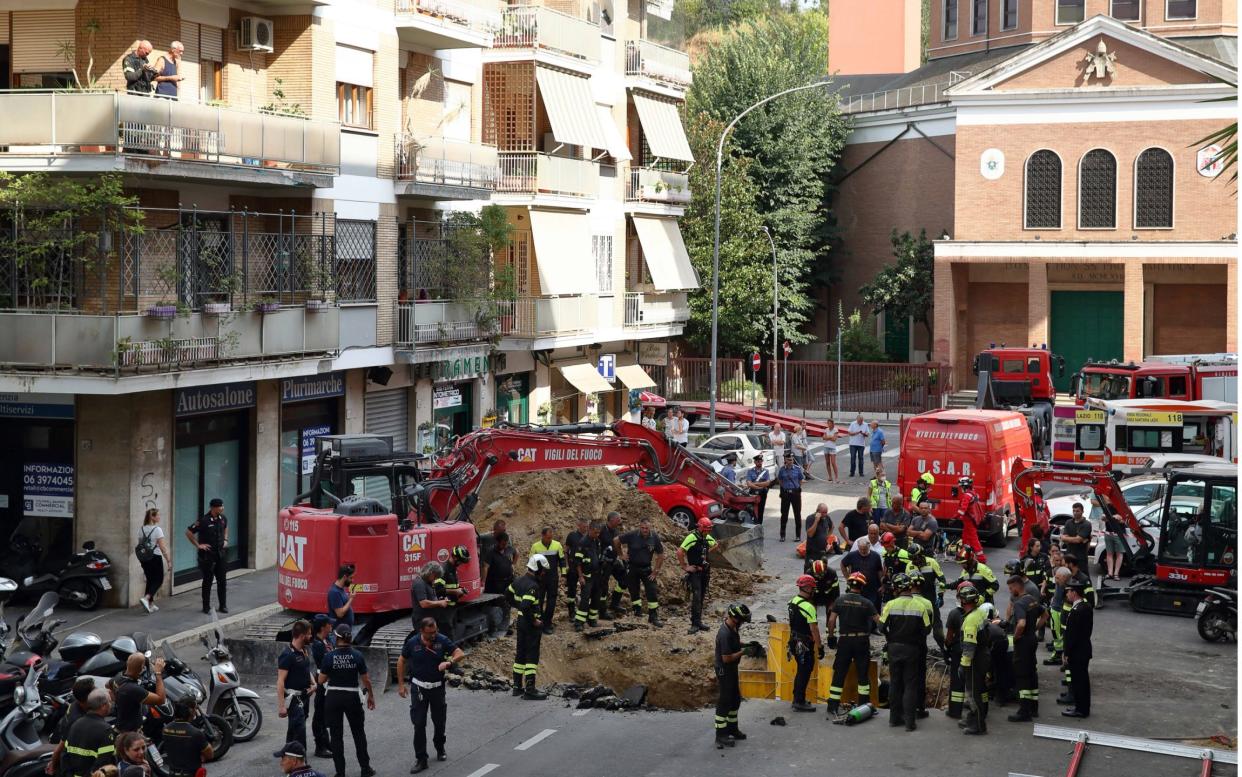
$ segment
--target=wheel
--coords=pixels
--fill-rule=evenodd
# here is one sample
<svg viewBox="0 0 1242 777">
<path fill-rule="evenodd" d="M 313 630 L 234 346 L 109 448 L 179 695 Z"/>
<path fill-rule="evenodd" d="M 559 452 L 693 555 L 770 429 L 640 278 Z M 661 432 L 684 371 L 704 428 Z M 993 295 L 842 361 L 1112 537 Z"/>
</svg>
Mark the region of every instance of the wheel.
<svg viewBox="0 0 1242 777">
<path fill-rule="evenodd" d="M 231 747 L 234 740 L 234 734 L 227 720 L 219 715 L 212 714 L 207 716 L 203 731 L 213 749 L 212 762 L 216 761 L 224 757 Z"/>
<path fill-rule="evenodd" d="M 1210 642 L 1226 641 L 1232 630 L 1229 627 L 1228 616 L 1224 609 L 1219 607 L 1210 607 L 1197 618 L 1198 632 L 1201 638 Z"/>
<path fill-rule="evenodd" d="M 684 507 L 677 507 L 669 512 L 669 518 L 678 526 L 682 529 L 688 531 L 694 528 L 696 520 L 692 511 Z"/>
<path fill-rule="evenodd" d="M 66 581 L 61 585 L 58 592 L 61 600 L 73 602 L 79 609 L 87 611 L 95 610 L 100 604 L 101 592 L 99 588 L 86 580 L 79 578 L 75 578 Z"/>
<path fill-rule="evenodd" d="M 51 759 L 51 753 L 48 753 L 35 759 L 23 763 L 4 773 L 7 777 L 40 777 L 45 774 Z"/>
<path fill-rule="evenodd" d="M 261 710 L 255 700 L 250 698 L 224 698 L 217 706 L 217 714 L 225 719 L 233 731 L 233 742 L 247 742 L 253 739 L 261 728 L 263 719 Z"/>
</svg>

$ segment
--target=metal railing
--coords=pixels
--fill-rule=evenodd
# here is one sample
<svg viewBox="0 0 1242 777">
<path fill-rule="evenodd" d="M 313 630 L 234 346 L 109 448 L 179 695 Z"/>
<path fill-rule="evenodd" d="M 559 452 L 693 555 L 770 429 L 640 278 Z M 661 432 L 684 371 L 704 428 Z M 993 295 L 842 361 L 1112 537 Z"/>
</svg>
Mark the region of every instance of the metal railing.
<svg viewBox="0 0 1242 777">
<path fill-rule="evenodd" d="M 625 200 L 630 201 L 681 204 L 688 203 L 691 198 L 688 174 L 643 167 L 631 167 L 627 178 Z"/>
<path fill-rule="evenodd" d="M 689 320 L 689 310 L 687 296 L 684 292 L 658 293 L 626 292 L 624 302 L 624 326 L 635 328 L 667 326 L 671 324 L 684 323 Z"/>
<path fill-rule="evenodd" d="M 562 195 L 587 198 L 597 196 L 599 181 L 599 164 L 590 161 L 531 152 L 500 152 L 498 156 L 500 173 L 496 188 L 497 192 Z"/>
<path fill-rule="evenodd" d="M 646 40 L 626 41 L 626 75 L 647 77 L 660 82 L 679 87 L 688 87 L 692 82 L 689 54 Z"/>
<path fill-rule="evenodd" d="M 395 9 L 397 26 L 402 27 L 402 15 L 415 15 L 425 20 L 429 20 L 446 27 L 458 27 L 481 33 L 493 33 L 500 29 L 502 16 L 499 4 L 482 2 L 477 3 L 460 0 L 396 0 Z"/>
<path fill-rule="evenodd" d="M 600 27 L 596 23 L 549 8 L 538 6 L 515 6 L 504 11 L 500 29 L 494 34 L 493 48 L 543 48 L 590 62 L 598 62 L 600 58 Z"/>
<path fill-rule="evenodd" d="M 398 287 L 402 293 L 420 302 L 460 299 L 482 299 L 487 295 L 492 269 L 492 260 L 486 239 L 479 228 L 452 222 L 451 216 L 448 220 L 428 221 L 411 220 L 402 224 L 402 233 L 398 248 Z"/>
<path fill-rule="evenodd" d="M 575 333 L 595 330 L 598 319 L 598 295 L 578 295 L 563 297 L 520 297 L 515 300 L 497 303 L 499 311 L 498 321 L 501 335 L 517 337 L 533 337 Z"/>
<path fill-rule="evenodd" d="M 485 339 L 497 333 L 499 324 L 491 315 L 491 309 L 495 304 L 483 299 L 467 300 L 427 300 L 397 302 L 397 327 L 396 346 L 401 347 L 471 341 Z"/>
<path fill-rule="evenodd" d="M 336 174 L 340 165 L 340 126 L 336 123 L 290 116 L 246 112 L 234 109 L 116 92 L 65 92 L 18 90 L 0 92 L 0 166 L 5 158 L 87 155 L 135 155 L 196 163 L 261 168 L 279 168 Z"/>
<path fill-rule="evenodd" d="M 495 190 L 499 170 L 496 146 L 487 145 L 443 138 L 418 138 L 407 134 L 395 135 L 396 180 L 441 185 L 460 186 Z"/>
<path fill-rule="evenodd" d="M 841 104 L 840 109 L 842 113 L 858 113 L 887 110 L 948 102 L 948 98 L 943 94 L 952 84 L 946 83 L 920 85 L 847 97 Z"/>
</svg>

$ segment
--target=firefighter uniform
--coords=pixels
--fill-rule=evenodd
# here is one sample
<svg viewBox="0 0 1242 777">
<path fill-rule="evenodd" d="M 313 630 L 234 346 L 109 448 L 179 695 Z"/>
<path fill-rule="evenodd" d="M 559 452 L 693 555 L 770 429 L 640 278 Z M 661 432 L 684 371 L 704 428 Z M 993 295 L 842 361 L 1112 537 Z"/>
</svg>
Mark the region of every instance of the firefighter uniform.
<svg viewBox="0 0 1242 777">
<path fill-rule="evenodd" d="M 945 619 L 945 655 L 950 674 L 949 699 L 946 716 L 960 720 L 965 700 L 965 679 L 960 667 L 960 661 L 962 649 L 962 629 L 965 613 L 961 606 L 952 608 Z"/>
<path fill-rule="evenodd" d="M 538 578 L 528 572 L 510 584 L 508 592 L 512 603 L 519 613 L 516 622 L 516 649 L 513 667 L 513 695 L 534 695 L 539 659 L 542 628 L 538 623 L 544 613 L 543 588 Z"/>
<path fill-rule="evenodd" d="M 1007 634 L 1005 628 L 1000 622 L 989 619 L 988 626 L 992 655 L 990 668 L 991 682 L 989 689 L 989 700 L 1003 706 L 1010 700 L 1016 699 L 1014 673 L 1014 653 L 1013 638 L 1011 634 Z"/>
<path fill-rule="evenodd" d="M 932 623 L 932 608 L 929 602 L 920 596 L 901 593 L 886 604 L 879 618 L 888 640 L 887 650 L 890 670 L 890 726 L 905 725 L 907 730 L 915 730 L 915 713 L 925 705 L 918 699 L 918 692 L 924 687 L 926 639 Z"/>
<path fill-rule="evenodd" d="M 869 678 L 870 644 L 869 635 L 873 619 L 877 614 L 874 604 L 856 590 L 850 590 L 838 597 L 830 609 L 837 617 L 839 635 L 833 666 L 828 701 L 829 715 L 837 713 L 849 668 L 853 665 L 856 671 L 859 702 L 863 703 L 871 694 Z"/>
<path fill-rule="evenodd" d="M 653 574 L 655 556 L 663 554 L 662 542 L 657 532 L 651 531 L 644 538 L 640 530 L 634 530 L 621 535 L 619 539 L 626 552 L 628 560 L 627 586 L 634 615 L 642 615 L 640 592 L 645 596 L 649 620 L 654 624 L 659 625 L 658 607 L 658 586 Z"/>
<path fill-rule="evenodd" d="M 806 690 L 817 659 L 812 630 L 818 629 L 816 608 L 810 599 L 805 598 L 799 593 L 792 598 L 788 605 L 790 636 L 786 649 L 795 662 L 797 668 L 793 684 L 793 705 L 807 704 Z"/>
<path fill-rule="evenodd" d="M 1091 699 L 1091 691 L 1088 667 L 1092 656 L 1093 609 L 1088 600 L 1081 599 L 1071 605 L 1065 621 L 1065 657 L 1067 661 L 1067 675 L 1072 675 L 1070 688 L 1073 699 L 1072 711 L 1076 713 L 1075 717 L 1086 717 L 1090 715 Z"/>
<path fill-rule="evenodd" d="M 723 656 L 737 653 L 742 649 L 739 631 L 730 627 L 727 619 L 721 625 L 716 636 L 714 654 L 714 669 L 718 685 L 718 698 L 714 718 L 715 735 L 718 742 L 731 736 L 738 728 L 738 714 L 742 698 L 740 690 L 739 673 L 739 662 L 724 663 Z"/>
<path fill-rule="evenodd" d="M 453 635 L 453 628 L 455 600 L 449 594 L 450 590 L 460 590 L 455 569 L 450 569 L 452 562 L 448 561 L 443 564 L 443 574 L 432 583 L 433 590 L 437 599 L 442 599 L 448 601 L 448 606 L 441 608 L 437 608 L 430 614 L 436 621 L 439 633 L 449 636 Z"/>
<path fill-rule="evenodd" d="M 588 535 L 579 543 L 574 555 L 580 590 L 575 619 L 575 628 L 581 630 L 583 625 L 596 626 L 602 605 L 603 582 L 596 584 L 597 578 L 603 581 L 607 581 L 607 573 L 602 567 L 602 548 L 598 538 L 592 538 Z"/>
<path fill-rule="evenodd" d="M 547 546 L 539 539 L 531 545 L 530 556 L 542 555 L 549 561 L 549 570 L 545 575 L 542 582 L 543 609 L 541 618 L 543 622 L 543 633 L 551 633 L 553 629 L 552 623 L 559 590 L 560 576 L 567 566 L 567 560 L 565 550 L 559 541 L 553 539 Z"/>
<path fill-rule="evenodd" d="M 985 564 L 976 560 L 976 568 L 972 573 L 963 567 L 957 582 L 958 586 L 964 581 L 968 581 L 983 597 L 982 602 L 993 603 L 994 594 L 999 588 L 999 584 L 992 570 Z"/>
<path fill-rule="evenodd" d="M 72 777 L 87 777 L 99 766 L 115 763 L 115 752 L 114 745 L 115 733 L 111 725 L 97 714 L 88 713 L 81 716 L 70 728 L 65 744 L 63 764 L 64 773 Z"/>
<path fill-rule="evenodd" d="M 825 622 L 833 604 L 838 598 L 840 593 L 837 573 L 825 563 L 824 572 L 821 576 L 812 575 L 816 580 L 816 586 L 811 601 L 816 608 L 823 607 Z"/>
<path fill-rule="evenodd" d="M 990 660 L 991 641 L 989 624 L 981 607 L 977 606 L 965 615 L 962 623 L 960 668 L 964 681 L 966 717 L 964 725 L 966 734 L 986 734 L 986 718 L 988 710 L 988 698 L 986 686 Z"/>
<path fill-rule="evenodd" d="M 702 612 L 710 578 L 710 569 L 708 556 L 710 549 L 716 545 L 716 541 L 710 533 L 694 530 L 683 539 L 680 548 L 684 551 L 687 565 L 697 568 L 687 574 L 691 598 L 691 626 L 700 630 L 707 630 L 702 623 Z"/>
<path fill-rule="evenodd" d="M 626 592 L 627 570 L 617 554 L 614 541 L 620 535 L 614 530 L 606 526 L 601 531 L 600 538 L 605 574 L 597 578 L 597 583 L 602 586 L 601 599 L 605 591 L 609 593 L 609 603 L 606 610 L 601 608 L 601 616 L 607 619 L 623 613 L 622 598 Z M 607 590 L 611 581 L 611 592 Z"/>
<path fill-rule="evenodd" d="M 1017 716 L 1011 716 L 1011 720 L 1027 720 L 1038 715 L 1039 692 L 1036 659 L 1038 621 L 1042 615 L 1042 607 L 1037 598 L 1027 593 L 1012 602 L 1011 623 L 1014 633 L 1013 673 L 1019 701 L 1019 710 Z M 1022 636 L 1017 636 L 1016 630 L 1019 623 L 1024 624 Z"/>
<path fill-rule="evenodd" d="M 920 596 L 931 604 L 932 616 L 932 634 L 935 641 L 943 652 L 945 645 L 943 624 L 939 606 L 946 583 L 946 579 L 938 560 L 925 554 L 917 557 L 913 557 L 906 571 L 911 577 L 917 577 Z"/>
<path fill-rule="evenodd" d="M 368 673 L 364 656 L 346 643 L 327 653 L 320 667 L 320 673 L 326 677 L 325 688 L 326 692 L 325 709 L 336 775 L 342 775 L 346 773 L 343 738 L 345 721 L 348 720 L 358 761 L 364 775 L 372 775 L 364 722 L 363 692 L 360 686 L 360 678 Z"/>
<path fill-rule="evenodd" d="M 566 595 L 570 618 L 575 618 L 578 598 L 579 570 L 577 563 L 577 553 L 583 542 L 588 539 L 588 533 L 580 532 L 575 530 L 566 535 L 565 554 L 569 562 L 566 574 Z"/>
<path fill-rule="evenodd" d="M 912 510 L 916 507 L 923 501 L 930 499 L 931 490 L 934 483 L 934 476 L 930 473 L 922 473 L 910 493 L 910 505 Z"/>
</svg>

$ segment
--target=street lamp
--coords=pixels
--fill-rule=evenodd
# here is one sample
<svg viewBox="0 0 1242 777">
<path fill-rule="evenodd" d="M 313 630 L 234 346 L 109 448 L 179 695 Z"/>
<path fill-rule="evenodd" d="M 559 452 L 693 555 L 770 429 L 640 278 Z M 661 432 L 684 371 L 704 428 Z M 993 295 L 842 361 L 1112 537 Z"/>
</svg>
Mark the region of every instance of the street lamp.
<svg viewBox="0 0 1242 777">
<path fill-rule="evenodd" d="M 773 311 L 772 315 L 773 347 L 772 398 L 775 399 L 777 392 L 776 366 L 779 362 L 778 323 L 779 307 L 778 294 L 777 254 L 773 238 L 768 227 L 765 225 L 760 228 L 767 238 L 771 246 L 773 265 Z"/>
<path fill-rule="evenodd" d="M 720 215 L 721 179 L 723 145 L 728 134 L 741 119 L 755 109 L 779 97 L 805 90 L 829 86 L 832 82 L 827 79 L 783 90 L 763 98 L 748 107 L 731 120 L 722 132 L 718 145 L 716 157 L 713 256 L 711 335 L 709 428 L 712 435 L 716 432 L 717 372 L 719 283 Z"/>
</svg>

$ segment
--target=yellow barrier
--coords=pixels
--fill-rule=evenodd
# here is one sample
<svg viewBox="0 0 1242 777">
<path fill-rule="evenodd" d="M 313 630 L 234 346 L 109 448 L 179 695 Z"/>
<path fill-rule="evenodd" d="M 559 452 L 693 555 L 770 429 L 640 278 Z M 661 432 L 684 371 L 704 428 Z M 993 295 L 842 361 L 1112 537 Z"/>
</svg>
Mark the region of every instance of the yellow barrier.
<svg viewBox="0 0 1242 777">
<path fill-rule="evenodd" d="M 771 623 L 769 629 L 767 663 L 769 672 L 773 677 L 777 699 L 792 701 L 793 680 L 796 673 L 796 663 L 786 654 L 789 637 L 789 626 L 785 623 Z M 823 660 L 816 662 L 808 686 L 808 695 L 814 695 L 816 701 L 826 702 L 831 682 L 834 653 L 828 652 Z M 852 703 L 858 699 L 856 674 L 852 666 L 843 686 L 842 701 Z M 870 700 L 878 704 L 878 664 L 872 660 L 869 664 L 869 675 L 871 690 Z M 751 696 L 744 691 L 743 695 L 749 698 L 772 698 L 767 696 Z"/>
<path fill-rule="evenodd" d="M 740 691 L 744 699 L 776 699 L 777 680 L 775 672 L 760 670 L 739 670 Z"/>
</svg>

